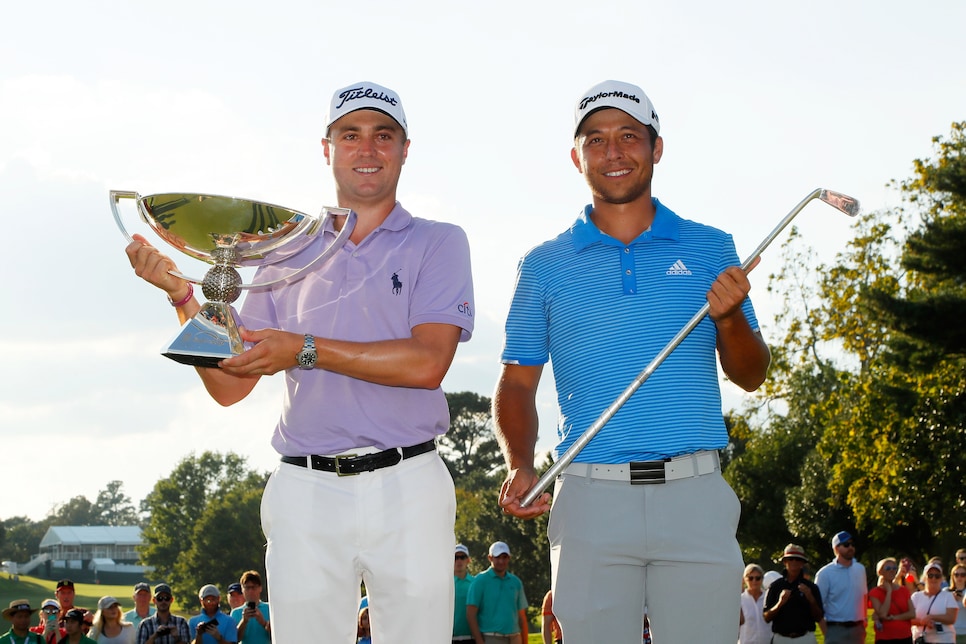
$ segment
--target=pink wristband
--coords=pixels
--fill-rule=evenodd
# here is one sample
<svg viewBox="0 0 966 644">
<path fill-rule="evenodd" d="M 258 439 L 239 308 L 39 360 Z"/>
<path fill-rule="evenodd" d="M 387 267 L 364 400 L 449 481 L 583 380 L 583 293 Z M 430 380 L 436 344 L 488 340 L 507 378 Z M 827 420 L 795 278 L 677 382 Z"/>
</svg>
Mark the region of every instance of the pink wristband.
<svg viewBox="0 0 966 644">
<path fill-rule="evenodd" d="M 168 298 L 169 302 L 173 307 L 178 308 L 182 307 L 186 304 L 193 298 L 194 292 L 193 285 L 188 281 L 188 291 L 184 298 L 176 302 L 171 299 L 170 296 Z"/>
</svg>

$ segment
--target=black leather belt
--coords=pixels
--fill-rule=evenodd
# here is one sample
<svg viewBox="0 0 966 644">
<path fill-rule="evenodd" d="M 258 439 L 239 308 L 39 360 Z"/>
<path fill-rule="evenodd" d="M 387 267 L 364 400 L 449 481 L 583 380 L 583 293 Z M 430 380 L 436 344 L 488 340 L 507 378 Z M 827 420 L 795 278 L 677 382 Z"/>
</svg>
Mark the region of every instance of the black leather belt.
<svg viewBox="0 0 966 644">
<path fill-rule="evenodd" d="M 789 634 L 783 633 L 778 633 L 774 633 L 786 638 L 792 639 L 796 639 L 805 636 L 808 632 L 787 633 Z"/>
<path fill-rule="evenodd" d="M 281 456 L 281 462 L 322 471 L 333 472 L 341 476 L 354 475 L 396 465 L 403 460 L 436 450 L 435 440 L 430 440 L 414 446 L 390 449 L 375 453 L 362 455 L 347 454 L 334 457 L 328 457 L 316 455 L 307 456 Z"/>
<path fill-rule="evenodd" d="M 863 625 L 863 621 L 826 621 L 826 625 L 831 626 L 854 627 L 856 626 Z"/>
</svg>

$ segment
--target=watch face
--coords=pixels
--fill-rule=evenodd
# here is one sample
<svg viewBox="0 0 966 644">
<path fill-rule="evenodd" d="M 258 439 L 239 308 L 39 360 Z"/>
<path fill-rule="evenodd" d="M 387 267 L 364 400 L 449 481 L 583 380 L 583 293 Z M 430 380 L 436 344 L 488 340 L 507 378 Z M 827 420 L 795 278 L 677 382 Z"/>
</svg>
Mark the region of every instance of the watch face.
<svg viewBox="0 0 966 644">
<path fill-rule="evenodd" d="M 317 353 L 315 349 L 315 340 L 312 335 L 306 334 L 305 337 L 305 342 L 302 349 L 297 355 L 297 361 L 301 369 L 310 369 L 314 368 L 317 358 Z"/>
<path fill-rule="evenodd" d="M 309 368 L 314 367 L 317 358 L 317 354 L 312 351 L 301 351 L 298 356 L 298 361 L 302 367 Z"/>
</svg>

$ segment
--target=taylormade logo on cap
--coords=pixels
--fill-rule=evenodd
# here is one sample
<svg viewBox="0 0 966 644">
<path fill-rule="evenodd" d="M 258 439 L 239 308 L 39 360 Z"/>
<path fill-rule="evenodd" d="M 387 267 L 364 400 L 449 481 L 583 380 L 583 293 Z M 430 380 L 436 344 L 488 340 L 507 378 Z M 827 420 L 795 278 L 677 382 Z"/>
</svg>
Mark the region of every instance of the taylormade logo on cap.
<svg viewBox="0 0 966 644">
<path fill-rule="evenodd" d="M 603 108 L 616 108 L 626 113 L 644 125 L 653 127 L 656 132 L 660 134 L 660 125 L 658 116 L 650 100 L 640 87 L 627 83 L 612 80 L 608 80 L 598 84 L 586 91 L 578 101 L 575 110 L 575 128 L 574 132 L 576 136 L 584 119 L 593 112 Z"/>
<path fill-rule="evenodd" d="M 371 82 L 360 82 L 338 90 L 333 95 L 326 121 L 326 135 L 334 122 L 343 116 L 357 110 L 364 109 L 372 109 L 385 113 L 396 121 L 402 128 L 408 138 L 408 127 L 404 111 L 399 96 L 391 90 Z"/>
</svg>

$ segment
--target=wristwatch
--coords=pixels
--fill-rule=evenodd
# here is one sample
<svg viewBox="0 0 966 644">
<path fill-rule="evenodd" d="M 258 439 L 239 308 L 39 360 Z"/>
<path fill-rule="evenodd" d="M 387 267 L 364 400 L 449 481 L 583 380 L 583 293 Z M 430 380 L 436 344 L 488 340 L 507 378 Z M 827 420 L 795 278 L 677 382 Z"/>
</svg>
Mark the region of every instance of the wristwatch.
<svg viewBox="0 0 966 644">
<path fill-rule="evenodd" d="M 305 333 L 303 347 L 296 357 L 299 368 L 305 370 L 309 370 L 314 368 L 317 360 L 317 355 L 314 336 Z"/>
</svg>

